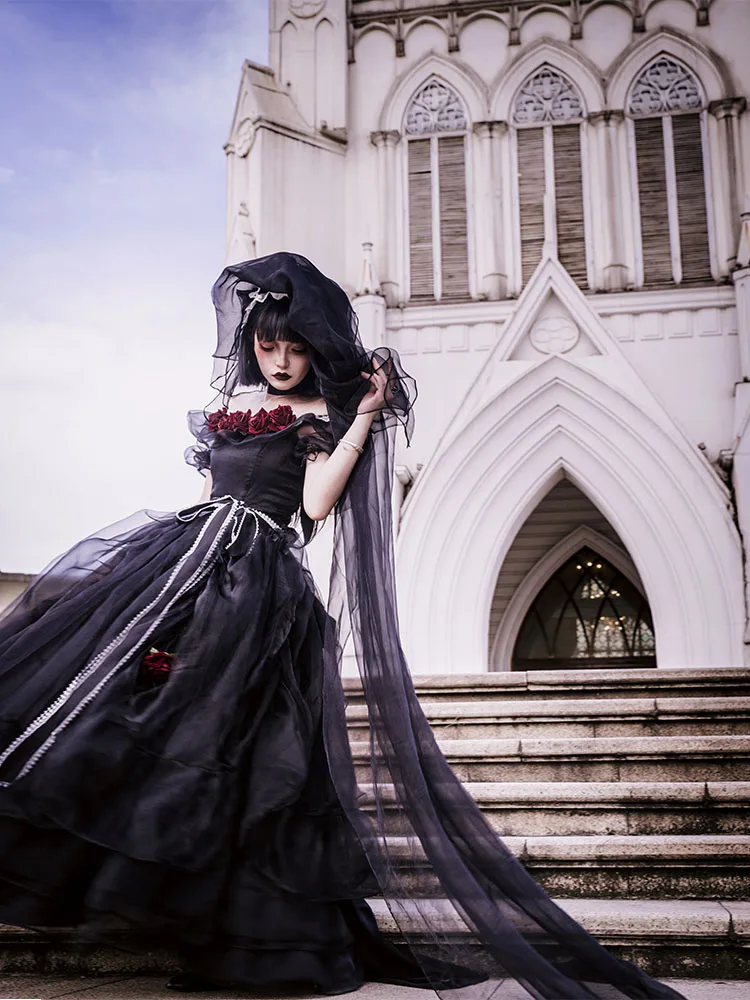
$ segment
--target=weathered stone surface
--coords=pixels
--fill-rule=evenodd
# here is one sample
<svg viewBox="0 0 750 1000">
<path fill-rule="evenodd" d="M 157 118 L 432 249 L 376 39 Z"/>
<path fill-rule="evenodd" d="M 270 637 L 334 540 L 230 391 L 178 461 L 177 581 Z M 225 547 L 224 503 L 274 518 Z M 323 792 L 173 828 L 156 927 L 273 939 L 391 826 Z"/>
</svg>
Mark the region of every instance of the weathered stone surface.
<svg viewBox="0 0 750 1000">
<path fill-rule="evenodd" d="M 442 701 L 504 700 L 508 699 L 601 698 L 607 696 L 622 698 L 676 697 L 697 697 L 708 695 L 729 697 L 750 695 L 750 670 L 743 668 L 714 668 L 703 670 L 686 669 L 544 671 L 480 674 L 414 675 L 415 689 L 423 703 Z M 361 684 L 357 678 L 344 678 L 344 686 L 348 700 L 353 704 L 362 701 Z"/>
<path fill-rule="evenodd" d="M 750 781 L 750 736 L 720 736 L 621 738 L 489 740 L 443 740 L 441 747 L 457 777 L 463 782 L 514 781 L 552 782 L 591 781 L 597 782 L 728 781 Z M 367 781 L 369 774 L 369 744 L 354 742 L 352 750 L 359 780 Z"/>
<path fill-rule="evenodd" d="M 0 977 L 0 999 L 5 1000 L 11 997 L 31 997 L 47 1000 L 62 996 L 89 997 L 93 1000 L 156 1000 L 170 995 L 164 986 L 164 977 L 80 977 L 18 976 L 14 977 Z M 668 980 L 670 984 L 689 1000 L 746 1000 L 750 995 L 750 981 L 736 982 L 702 980 Z M 367 982 L 356 994 L 357 1000 L 435 1000 L 435 992 Z M 493 1000 L 528 1000 L 528 993 L 515 983 L 501 983 L 493 993 Z M 226 990 L 200 993 L 203 1000 L 228 1000 L 238 996 L 237 992 Z M 263 1000 L 289 1000 L 289 995 L 263 992 Z M 298 1000 L 313 1000 L 313 994 L 296 994 Z M 250 998 L 261 995 L 248 992 L 241 995 Z"/>
</svg>

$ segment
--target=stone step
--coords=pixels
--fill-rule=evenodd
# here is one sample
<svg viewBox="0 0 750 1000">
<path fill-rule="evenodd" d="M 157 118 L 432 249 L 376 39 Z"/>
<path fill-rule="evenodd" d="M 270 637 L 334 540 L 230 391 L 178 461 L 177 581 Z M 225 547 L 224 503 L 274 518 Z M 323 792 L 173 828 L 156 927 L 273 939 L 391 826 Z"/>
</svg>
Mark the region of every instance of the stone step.
<svg viewBox="0 0 750 1000">
<path fill-rule="evenodd" d="M 538 781 L 534 782 L 467 782 L 464 786 L 479 805 L 490 825 L 503 837 L 509 836 L 678 835 L 744 835 L 750 822 L 750 782 L 582 782 Z M 408 834 L 399 811 L 386 809 L 385 822 L 387 834 Z M 373 804 L 371 784 L 360 784 L 363 809 L 371 809 Z M 383 791 L 386 802 L 393 801 L 393 788 L 385 785 Z"/>
<path fill-rule="evenodd" d="M 661 977 L 675 975 L 725 976 L 729 978 L 746 978 L 750 971 L 750 903 L 730 901 L 667 900 L 661 901 L 624 899 L 610 900 L 557 898 L 559 905 L 616 955 L 634 961 L 651 974 Z M 430 905 L 442 931 L 452 935 L 465 933 L 465 925 L 448 900 L 435 900 L 420 905 Z M 396 933 L 395 922 L 384 900 L 369 900 L 383 931 Z M 399 921 L 408 927 L 409 917 L 407 912 L 400 915 Z"/>
<path fill-rule="evenodd" d="M 421 702 L 463 702 L 510 699 L 515 701 L 523 699 L 590 698 L 599 699 L 605 696 L 621 698 L 691 697 L 711 696 L 737 697 L 750 695 L 750 668 L 672 669 L 610 669 L 557 671 L 497 672 L 480 674 L 416 675 L 412 679 Z M 343 678 L 344 689 L 350 704 L 362 704 L 363 696 L 359 678 Z"/>
<path fill-rule="evenodd" d="M 697 697 L 545 699 L 439 702 L 421 701 L 426 716 L 439 739 L 521 738 L 530 736 L 570 738 L 607 737 L 703 736 L 750 735 L 750 696 L 742 697 Z M 368 715 L 366 705 L 356 704 L 347 708 L 347 720 L 352 740 L 367 739 Z"/>
<path fill-rule="evenodd" d="M 455 775 L 463 782 L 591 781 L 596 782 L 703 781 L 750 781 L 750 736 L 694 737 L 633 737 L 566 739 L 497 739 L 475 740 L 447 739 L 439 743 Z M 370 776 L 369 743 L 352 742 L 352 754 L 358 779 L 366 782 Z"/>
<path fill-rule="evenodd" d="M 35 975 L 0 976 L 0 1000 L 12 997 L 33 997 L 39 1000 L 53 1000 L 59 998 L 86 1000 L 165 1000 L 164 975 L 149 975 L 105 976 Z M 731 981 L 712 979 L 662 979 L 687 1000 L 747 1000 L 750 995 L 750 980 Z M 356 1000 L 436 1000 L 436 993 L 432 990 L 369 982 L 356 995 Z M 234 990 L 213 990 L 201 993 L 201 1000 L 250 1000 L 261 997 L 265 1000 L 290 1000 L 290 991 L 283 988 L 269 989 L 260 994 Z M 529 993 L 519 984 L 508 980 L 497 984 L 492 993 L 492 1000 L 529 1000 Z M 296 993 L 297 1000 L 318 1000 L 314 993 Z"/>
<path fill-rule="evenodd" d="M 750 891 L 750 835 L 715 836 L 595 836 L 503 837 L 503 842 L 548 893 L 554 896 L 603 898 L 676 899 L 747 899 Z M 388 837 L 388 851 L 409 890 L 423 896 L 439 895 L 439 884 L 426 868 L 421 846 L 404 837 Z"/>
<path fill-rule="evenodd" d="M 750 904 L 731 901 L 666 900 L 658 902 L 628 899 L 604 900 L 558 898 L 557 902 L 618 957 L 633 961 L 656 977 L 750 978 Z M 75 943 L 70 931 L 40 932 L 0 926 L 0 974 L 6 983 L 14 976 L 124 976 L 142 974 L 167 974 L 177 966 L 176 956 L 159 950 L 143 954 Z M 435 899 L 419 904 L 432 906 L 444 931 L 452 935 L 465 934 L 465 925 L 447 901 Z M 370 899 L 380 929 L 393 936 L 398 930 L 384 899 Z M 77 984 L 77 990 L 96 993 L 96 980 Z M 66 992 L 13 993 L 17 996 L 62 996 Z M 122 996 L 149 996 L 131 990 Z"/>
</svg>

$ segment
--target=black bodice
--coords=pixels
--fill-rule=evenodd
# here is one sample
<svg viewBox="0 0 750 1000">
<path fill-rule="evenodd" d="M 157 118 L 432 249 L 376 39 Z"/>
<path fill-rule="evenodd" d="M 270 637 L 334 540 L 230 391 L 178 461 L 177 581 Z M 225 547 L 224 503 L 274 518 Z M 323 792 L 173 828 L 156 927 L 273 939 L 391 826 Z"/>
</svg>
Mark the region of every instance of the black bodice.
<svg viewBox="0 0 750 1000">
<path fill-rule="evenodd" d="M 310 414 L 297 419 L 293 424 L 275 432 L 252 434 L 229 430 L 217 431 L 209 435 L 209 460 L 213 483 L 211 497 L 232 496 L 249 506 L 264 511 L 280 523 L 287 524 L 301 505 L 306 457 L 320 451 L 330 452 L 333 443 L 328 421 L 321 417 Z"/>
</svg>

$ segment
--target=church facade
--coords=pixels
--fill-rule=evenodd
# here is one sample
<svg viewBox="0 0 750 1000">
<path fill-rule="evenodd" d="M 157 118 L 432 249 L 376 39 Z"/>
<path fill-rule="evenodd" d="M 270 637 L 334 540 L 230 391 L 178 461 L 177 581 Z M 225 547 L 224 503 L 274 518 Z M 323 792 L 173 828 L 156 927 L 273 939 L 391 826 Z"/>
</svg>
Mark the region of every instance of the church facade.
<svg viewBox="0 0 750 1000">
<path fill-rule="evenodd" d="M 440 674 L 607 666 L 699 668 L 746 665 L 749 649 L 747 566 L 750 525 L 750 129 L 747 5 L 725 0 L 452 0 L 270 0 L 269 67 L 245 63 L 227 151 L 229 262 L 288 248 L 307 255 L 352 295 L 365 343 L 395 347 L 420 386 L 413 443 L 399 454 L 396 551 L 402 632 L 413 670 Z"/>
</svg>

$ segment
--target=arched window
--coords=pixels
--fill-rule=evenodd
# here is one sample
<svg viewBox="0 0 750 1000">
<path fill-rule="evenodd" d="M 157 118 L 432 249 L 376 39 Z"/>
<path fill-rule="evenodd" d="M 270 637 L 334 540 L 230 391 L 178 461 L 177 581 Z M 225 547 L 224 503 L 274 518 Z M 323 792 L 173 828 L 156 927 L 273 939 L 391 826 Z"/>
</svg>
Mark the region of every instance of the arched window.
<svg viewBox="0 0 750 1000">
<path fill-rule="evenodd" d="M 517 670 L 614 666 L 656 666 L 654 631 L 647 601 L 634 585 L 610 563 L 585 545 L 557 570 L 541 590 L 527 613 L 518 635 L 513 660 L 513 668 Z"/>
<path fill-rule="evenodd" d="M 704 283 L 712 280 L 704 164 L 703 122 L 705 102 L 701 86 L 691 71 L 671 57 L 662 54 L 644 69 L 631 86 L 627 105 L 635 151 L 635 173 L 637 177 L 641 244 L 638 283 L 648 286 L 676 283 Z"/>
<path fill-rule="evenodd" d="M 582 98 L 571 81 L 563 73 L 546 64 L 533 73 L 520 88 L 513 105 L 512 120 L 516 133 L 521 248 L 522 282 L 526 283 L 541 259 L 545 240 L 545 194 L 553 207 L 557 225 L 558 258 L 579 286 L 588 287 L 582 170 L 581 125 L 585 112 Z"/>
<path fill-rule="evenodd" d="M 433 77 L 418 91 L 407 109 L 404 128 L 407 136 L 410 286 L 410 299 L 437 299 L 466 298 L 469 294 L 466 174 L 465 155 L 467 116 L 460 98 L 441 80 Z"/>
</svg>

